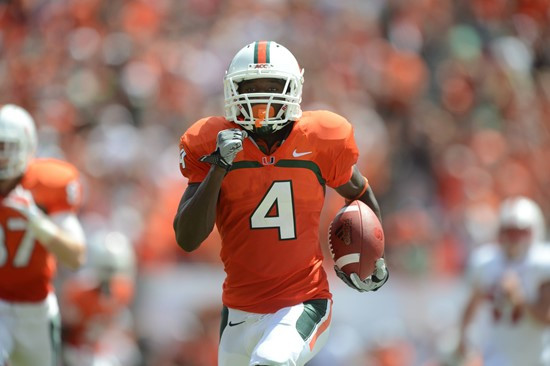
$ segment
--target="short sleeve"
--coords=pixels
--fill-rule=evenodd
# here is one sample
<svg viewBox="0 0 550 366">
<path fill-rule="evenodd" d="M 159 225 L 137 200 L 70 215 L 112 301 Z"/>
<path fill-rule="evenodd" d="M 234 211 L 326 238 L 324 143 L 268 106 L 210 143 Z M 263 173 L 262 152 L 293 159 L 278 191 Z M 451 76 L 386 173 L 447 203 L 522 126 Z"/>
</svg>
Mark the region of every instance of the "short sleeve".
<svg viewBox="0 0 550 366">
<path fill-rule="evenodd" d="M 180 171 L 184 177 L 188 178 L 189 183 L 199 183 L 203 181 L 207 175 L 210 169 L 210 164 L 199 161 L 202 156 L 212 153 L 216 147 L 216 136 L 219 131 L 231 127 L 228 121 L 219 116 L 210 116 L 202 119 L 196 122 L 181 136 L 179 145 L 180 151 L 180 156 L 179 163 Z"/>
<path fill-rule="evenodd" d="M 57 199 L 52 200 L 48 208 L 48 213 L 51 214 L 68 211 L 71 212 L 77 212 L 81 204 L 82 190 L 82 185 L 78 179 L 74 179 L 66 183 L 63 187 L 60 187 L 50 192 Z"/>
<path fill-rule="evenodd" d="M 327 177 L 327 185 L 334 188 L 341 186 L 349 181 L 353 172 L 353 167 L 356 163 L 359 155 L 353 134 L 353 129 L 351 128 L 351 132 L 343 142 L 341 149 L 336 155 L 334 159 L 334 163 L 331 168 Z"/>
<path fill-rule="evenodd" d="M 535 244 L 532 246 L 530 255 L 532 258 L 533 263 L 533 267 L 535 271 L 535 277 L 533 281 L 538 286 L 546 282 L 550 281 L 550 243 L 544 243 L 542 244 Z"/>
<path fill-rule="evenodd" d="M 335 188 L 344 184 L 350 180 L 353 170 L 352 170 L 358 159 L 359 153 L 355 140 L 353 126 L 341 115 L 328 111 L 315 111 L 308 114 L 308 123 L 305 129 L 309 139 L 315 145 L 315 149 L 320 153 L 317 156 L 317 163 L 321 169 L 323 177 L 329 187 Z"/>
<path fill-rule="evenodd" d="M 180 157 L 179 161 L 180 171 L 184 177 L 186 177 L 189 181 L 189 183 L 197 183 L 202 182 L 205 178 L 209 170 L 209 165 L 201 162 L 199 160 L 202 155 L 200 156 L 193 150 L 189 141 L 189 136 L 185 134 L 181 137 L 179 146 L 180 150 Z"/>
<path fill-rule="evenodd" d="M 39 206 L 49 214 L 64 212 L 77 212 L 81 204 L 82 198 L 82 186 L 77 169 L 69 163 L 53 159 L 37 159 L 28 166 L 27 171 L 24 176 L 22 182 L 23 187 L 31 191 L 35 202 Z"/>
</svg>

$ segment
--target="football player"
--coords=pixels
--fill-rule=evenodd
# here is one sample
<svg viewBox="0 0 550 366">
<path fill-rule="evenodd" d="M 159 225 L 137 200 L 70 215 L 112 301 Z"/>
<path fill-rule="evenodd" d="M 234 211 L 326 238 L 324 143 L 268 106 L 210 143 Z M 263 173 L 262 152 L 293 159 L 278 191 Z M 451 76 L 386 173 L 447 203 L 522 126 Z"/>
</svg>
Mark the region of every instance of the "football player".
<svg viewBox="0 0 550 366">
<path fill-rule="evenodd" d="M 498 242 L 484 245 L 472 252 L 470 267 L 472 291 L 464 311 L 461 326 L 461 334 L 458 352 L 460 356 L 468 356 L 480 352 L 485 366 L 546 365 L 550 365 L 550 340 L 547 335 L 550 328 L 550 247 L 543 242 L 545 224 L 541 210 L 535 202 L 526 197 L 516 196 L 503 201 L 499 210 L 499 229 Z M 489 333 L 478 351 L 467 345 L 467 331 L 482 303 L 488 305 L 491 311 Z"/>
<path fill-rule="evenodd" d="M 0 107 L 0 340 L 0 365 L 21 366 L 34 366 L 39 365 L 52 366 L 58 364 L 60 337 L 60 321 L 58 305 L 52 283 L 57 260 L 71 269 L 76 269 L 84 262 L 85 244 L 83 230 L 75 213 L 80 202 L 81 188 L 77 170 L 70 164 L 52 159 L 34 159 L 37 139 L 34 121 L 27 111 L 16 105 L 9 104 Z"/>
<path fill-rule="evenodd" d="M 173 223 L 178 245 L 188 252 L 197 249 L 216 225 L 222 239 L 221 256 L 227 276 L 223 285 L 223 303 L 221 336 L 218 355 L 218 365 L 303 365 L 315 355 L 326 342 L 331 319 L 332 301 L 326 274 L 322 266 L 323 259 L 318 236 L 320 215 L 326 186 L 333 188 L 347 200 L 359 199 L 367 204 L 380 216 L 379 206 L 367 180 L 355 166 L 358 156 L 352 125 L 343 117 L 329 111 L 302 112 L 300 105 L 302 96 L 303 72 L 293 54 L 283 46 L 272 41 L 259 41 L 247 45 L 234 56 L 224 77 L 225 116 L 206 117 L 193 124 L 182 136 L 180 142 L 180 170 L 189 181 Z M 378 261 L 374 273 L 363 282 L 355 275 L 348 277 L 337 268 L 338 277 L 357 291 L 375 291 L 386 282 L 388 273 L 383 259 Z"/>
</svg>

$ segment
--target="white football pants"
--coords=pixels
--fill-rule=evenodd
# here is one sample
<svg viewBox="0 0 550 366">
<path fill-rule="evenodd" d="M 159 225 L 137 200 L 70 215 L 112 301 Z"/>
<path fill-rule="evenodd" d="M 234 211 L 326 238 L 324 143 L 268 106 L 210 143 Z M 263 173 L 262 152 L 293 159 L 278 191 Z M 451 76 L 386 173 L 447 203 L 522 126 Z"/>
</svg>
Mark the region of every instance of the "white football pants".
<svg viewBox="0 0 550 366">
<path fill-rule="evenodd" d="M 52 292 L 44 301 L 36 303 L 13 303 L 0 300 L 0 366 L 9 363 L 10 366 L 57 366 L 59 361 L 60 339 L 60 322 L 59 309 L 56 297 Z"/>
<path fill-rule="evenodd" d="M 283 308 L 275 313 L 265 314 L 257 314 L 224 307 L 222 313 L 221 336 L 218 353 L 218 366 L 250 366 L 257 365 L 280 366 L 301 366 L 314 357 L 325 344 L 329 334 L 332 311 L 332 301 L 327 299 L 315 299 L 294 306 Z"/>
</svg>

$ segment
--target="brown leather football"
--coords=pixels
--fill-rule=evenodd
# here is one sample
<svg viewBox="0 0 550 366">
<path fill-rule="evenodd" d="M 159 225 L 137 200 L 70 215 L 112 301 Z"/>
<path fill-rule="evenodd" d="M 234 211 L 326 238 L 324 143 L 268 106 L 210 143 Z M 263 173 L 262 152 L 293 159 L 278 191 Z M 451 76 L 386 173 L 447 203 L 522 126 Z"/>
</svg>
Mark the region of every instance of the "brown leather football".
<svg viewBox="0 0 550 366">
<path fill-rule="evenodd" d="M 357 273 L 363 281 L 374 272 L 376 260 L 382 257 L 384 253 L 384 234 L 382 226 L 378 218 L 372 209 L 361 201 L 356 200 L 345 206 L 336 214 L 329 227 L 328 238 L 329 248 L 336 266 L 342 270 L 345 274 Z"/>
</svg>

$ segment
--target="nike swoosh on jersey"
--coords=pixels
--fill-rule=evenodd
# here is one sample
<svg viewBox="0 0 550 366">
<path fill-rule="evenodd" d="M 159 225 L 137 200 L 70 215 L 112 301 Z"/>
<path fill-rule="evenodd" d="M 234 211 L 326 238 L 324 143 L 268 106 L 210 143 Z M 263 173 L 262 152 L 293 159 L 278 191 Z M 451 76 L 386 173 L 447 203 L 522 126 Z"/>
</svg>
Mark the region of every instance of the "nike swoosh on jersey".
<svg viewBox="0 0 550 366">
<path fill-rule="evenodd" d="M 236 323 L 232 323 L 230 320 L 228 324 L 230 327 L 234 326 L 244 323 L 245 321 L 238 322 Z"/>
<path fill-rule="evenodd" d="M 313 151 L 300 152 L 300 153 L 295 150 L 297 149 L 295 149 L 292 154 L 294 158 L 295 157 L 299 157 L 313 153 L 311 152 Z"/>
</svg>

